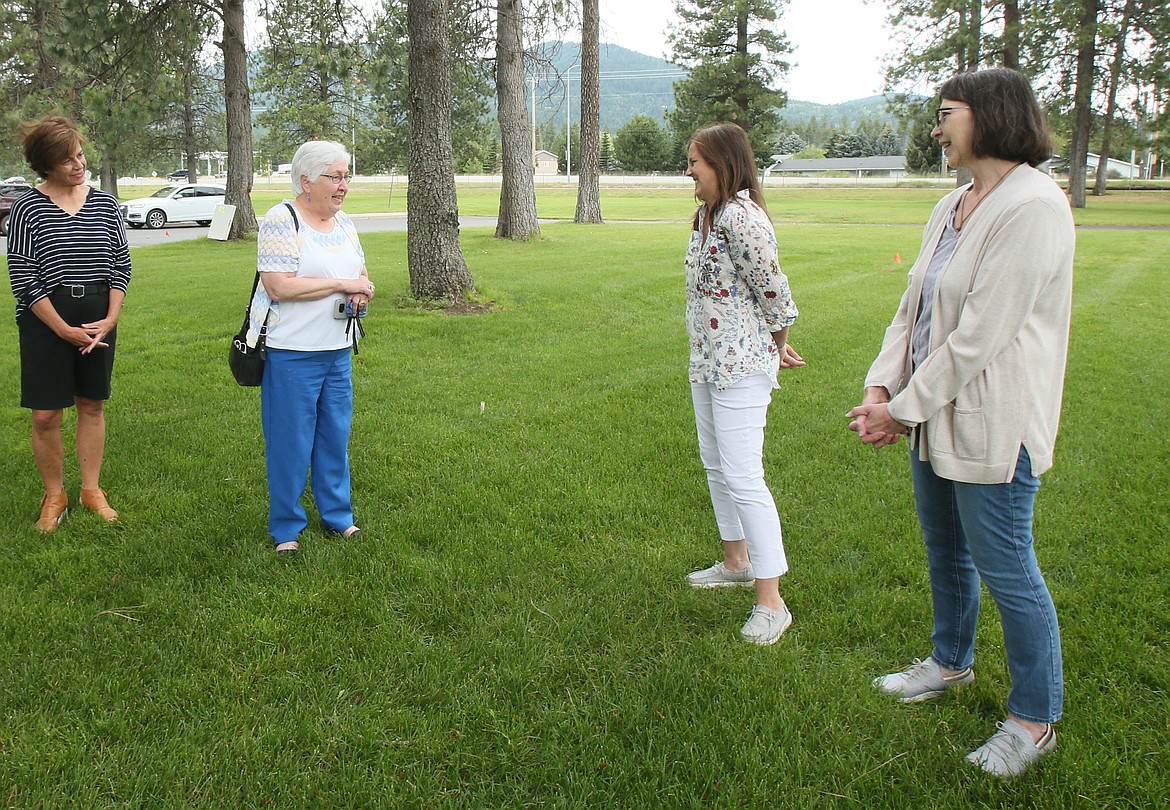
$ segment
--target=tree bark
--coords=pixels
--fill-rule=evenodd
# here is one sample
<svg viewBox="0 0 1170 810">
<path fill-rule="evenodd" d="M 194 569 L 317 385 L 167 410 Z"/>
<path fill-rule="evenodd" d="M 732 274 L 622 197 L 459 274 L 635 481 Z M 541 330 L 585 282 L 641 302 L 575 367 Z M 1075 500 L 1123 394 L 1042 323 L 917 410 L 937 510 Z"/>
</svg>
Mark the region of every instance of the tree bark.
<svg viewBox="0 0 1170 810">
<path fill-rule="evenodd" d="M 581 98 L 580 109 L 581 114 L 580 135 L 581 151 L 579 180 L 575 223 L 598 223 L 602 222 L 599 187 L 600 169 L 599 28 L 599 0 L 582 0 L 582 23 L 580 87 Z"/>
<path fill-rule="evenodd" d="M 1020 54 L 1021 16 L 1018 0 L 1004 0 L 1003 5 L 1004 22 L 1003 43 L 1003 67 L 1020 71 Z"/>
<path fill-rule="evenodd" d="M 963 6 L 960 14 L 961 48 L 958 57 L 958 66 L 961 71 L 971 72 L 979 69 L 981 60 L 982 20 L 982 0 L 969 0 Z M 973 181 L 973 174 L 969 168 L 959 167 L 956 171 L 956 187 L 961 187 Z"/>
<path fill-rule="evenodd" d="M 244 0 L 223 0 L 223 36 L 220 44 L 224 59 L 224 75 L 226 126 L 228 153 L 225 204 L 237 206 L 228 239 L 236 240 L 259 229 L 250 197 L 253 183 L 253 143 L 250 98 L 247 71 L 247 57 L 244 34 Z"/>
<path fill-rule="evenodd" d="M 1103 124 L 1102 139 L 1093 194 L 1095 196 L 1104 196 L 1106 192 L 1108 162 L 1112 144 L 1112 126 L 1117 106 L 1116 102 L 1119 82 L 1125 55 L 1125 45 L 1135 4 L 1133 0 L 1128 0 L 1124 8 L 1117 35 L 1115 39 L 1113 59 L 1110 69 L 1107 104 Z"/>
<path fill-rule="evenodd" d="M 115 158 L 107 151 L 102 155 L 99 173 L 101 189 L 117 197 L 119 196 L 118 189 L 118 175 Z"/>
<path fill-rule="evenodd" d="M 523 19 L 522 0 L 499 0 L 497 10 L 496 81 L 498 104 L 498 120 L 501 132 L 502 183 L 496 237 L 523 240 L 539 234 L 534 180 L 535 170 L 533 151 L 529 131 L 523 60 Z"/>
<path fill-rule="evenodd" d="M 1077 61 L 1074 106 L 1074 126 L 1070 145 L 1068 190 L 1070 197 L 1070 203 L 1073 208 L 1085 208 L 1086 202 L 1087 155 L 1092 119 L 1092 95 L 1095 76 L 1096 32 L 1100 10 L 1100 0 L 1081 0 L 1081 12 L 1077 28 Z"/>
<path fill-rule="evenodd" d="M 474 285 L 459 244 L 459 227 L 451 131 L 451 54 L 450 9 L 448 0 L 408 0 L 409 86 L 411 125 L 409 149 L 408 246 L 408 266 L 412 295 L 421 300 L 442 300 L 450 304 L 463 303 L 467 294 L 474 292 Z"/>
<path fill-rule="evenodd" d="M 182 105 L 184 148 L 187 158 L 188 180 L 193 183 L 198 180 L 198 151 L 196 141 L 195 116 L 193 98 L 194 89 L 193 66 L 193 59 L 186 59 L 184 64 L 182 81 L 183 89 Z"/>
</svg>

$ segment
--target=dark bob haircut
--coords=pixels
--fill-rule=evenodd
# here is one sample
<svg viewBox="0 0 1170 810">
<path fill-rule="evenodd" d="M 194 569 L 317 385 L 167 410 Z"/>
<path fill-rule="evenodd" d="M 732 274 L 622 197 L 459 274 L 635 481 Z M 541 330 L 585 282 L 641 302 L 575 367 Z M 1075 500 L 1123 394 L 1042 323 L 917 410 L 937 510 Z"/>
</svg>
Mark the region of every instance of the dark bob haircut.
<svg viewBox="0 0 1170 810">
<path fill-rule="evenodd" d="M 27 163 L 36 174 L 44 178 L 55 168 L 71 158 L 86 142 L 77 125 L 69 118 L 62 116 L 49 116 L 41 120 L 21 125 L 22 137 L 22 147 Z"/>
<path fill-rule="evenodd" d="M 1044 114 L 1027 79 L 1016 71 L 1002 67 L 960 74 L 944 82 L 939 91 L 941 98 L 965 102 L 972 108 L 974 126 L 972 149 L 975 156 L 1027 163 L 1034 167 L 1049 159 L 1053 151 L 1051 137 L 1046 126 Z"/>
</svg>

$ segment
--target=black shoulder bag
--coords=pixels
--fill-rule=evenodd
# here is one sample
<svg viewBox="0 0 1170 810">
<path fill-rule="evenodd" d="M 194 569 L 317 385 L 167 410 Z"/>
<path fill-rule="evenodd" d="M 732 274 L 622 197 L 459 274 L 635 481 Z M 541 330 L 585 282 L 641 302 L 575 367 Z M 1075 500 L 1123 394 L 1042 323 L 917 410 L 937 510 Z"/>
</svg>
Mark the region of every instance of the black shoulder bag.
<svg viewBox="0 0 1170 810">
<path fill-rule="evenodd" d="M 240 386 L 251 387 L 261 386 L 265 360 L 267 323 L 270 312 L 266 314 L 255 348 L 247 344 L 247 335 L 250 325 L 250 312 L 256 289 L 259 283 L 259 271 L 257 271 L 241 329 L 233 339 L 229 351 L 229 366 L 236 381 Z M 285 203 L 292 215 L 295 229 L 299 233 L 299 220 L 292 205 Z"/>
</svg>

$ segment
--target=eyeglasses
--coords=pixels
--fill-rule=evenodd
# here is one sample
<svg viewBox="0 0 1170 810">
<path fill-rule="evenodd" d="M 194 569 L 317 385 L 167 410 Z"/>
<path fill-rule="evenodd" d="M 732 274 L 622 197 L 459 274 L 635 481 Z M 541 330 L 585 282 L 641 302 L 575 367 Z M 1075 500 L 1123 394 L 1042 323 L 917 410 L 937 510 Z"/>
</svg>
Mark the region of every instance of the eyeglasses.
<svg viewBox="0 0 1170 810">
<path fill-rule="evenodd" d="M 329 180 L 333 185 L 339 185 L 343 182 L 348 184 L 352 179 L 352 175 L 347 173 L 345 174 L 338 173 L 331 175 L 323 174 L 319 177 Z"/>
<path fill-rule="evenodd" d="M 935 110 L 936 124 L 940 124 L 951 112 L 962 110 L 970 110 L 973 108 L 969 106 L 954 106 L 950 107 L 940 107 Z"/>
</svg>

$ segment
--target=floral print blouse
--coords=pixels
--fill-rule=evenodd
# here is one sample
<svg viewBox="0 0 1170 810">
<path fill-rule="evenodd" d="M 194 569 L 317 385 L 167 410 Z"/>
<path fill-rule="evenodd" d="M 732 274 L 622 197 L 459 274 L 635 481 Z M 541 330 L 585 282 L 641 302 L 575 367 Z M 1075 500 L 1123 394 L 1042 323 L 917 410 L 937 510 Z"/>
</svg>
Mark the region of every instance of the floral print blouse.
<svg viewBox="0 0 1170 810">
<path fill-rule="evenodd" d="M 693 230 L 686 256 L 686 320 L 690 343 L 689 379 L 693 383 L 713 383 L 720 391 L 754 373 L 763 371 L 775 381 L 781 358 L 770 334 L 792 324 L 799 314 L 790 292 L 788 280 L 778 264 L 777 242 L 768 214 L 749 198 L 748 191 L 742 191 L 715 215 L 710 233 L 704 240 L 699 230 Z"/>
</svg>

